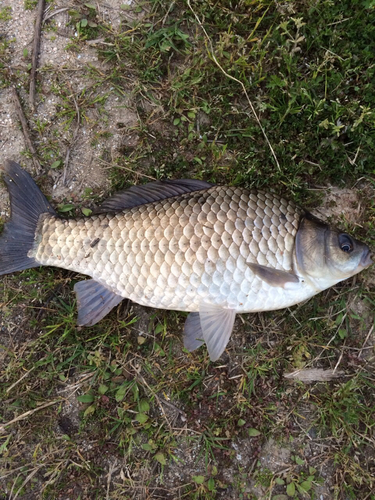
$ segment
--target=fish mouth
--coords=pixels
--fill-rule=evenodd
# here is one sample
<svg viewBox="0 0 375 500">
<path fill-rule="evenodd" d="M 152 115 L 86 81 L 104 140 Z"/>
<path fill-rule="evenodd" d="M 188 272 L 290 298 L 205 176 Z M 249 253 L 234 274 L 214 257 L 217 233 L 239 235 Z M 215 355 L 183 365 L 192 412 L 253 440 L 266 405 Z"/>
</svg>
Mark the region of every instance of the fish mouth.
<svg viewBox="0 0 375 500">
<path fill-rule="evenodd" d="M 367 248 L 365 252 L 363 254 L 360 262 L 360 266 L 364 268 L 366 268 L 372 264 L 373 264 L 373 262 L 371 252 L 369 248 Z"/>
</svg>

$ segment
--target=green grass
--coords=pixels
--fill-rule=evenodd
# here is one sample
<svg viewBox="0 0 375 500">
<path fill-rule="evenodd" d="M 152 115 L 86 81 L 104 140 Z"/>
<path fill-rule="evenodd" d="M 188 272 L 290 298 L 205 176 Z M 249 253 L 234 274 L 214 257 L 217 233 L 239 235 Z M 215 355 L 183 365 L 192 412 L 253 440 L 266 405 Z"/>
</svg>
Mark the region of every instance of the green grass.
<svg viewBox="0 0 375 500">
<path fill-rule="evenodd" d="M 2 7 L 0 10 L 0 21 L 2 22 L 6 22 L 11 20 L 12 19 L 12 15 L 11 14 L 12 10 L 11 7 L 5 6 L 7 7 Z"/>
<path fill-rule="evenodd" d="M 93 328 L 77 328 L 73 285 L 80 277 L 57 269 L 34 269 L 3 278 L 0 294 L 1 313 L 0 326 L 0 426 L 15 419 L 0 435 L 0 479 L 9 497 L 64 498 L 74 489 L 76 498 L 105 498 L 108 487 L 112 498 L 171 498 L 212 499 L 230 494 L 241 500 L 301 498 L 320 498 L 322 484 L 329 484 L 331 499 L 374 499 L 374 376 L 373 335 L 375 292 L 368 279 L 373 269 L 290 310 L 244 316 L 236 322 L 236 331 L 221 361 L 211 363 L 204 347 L 190 355 L 181 347 L 184 314 L 150 310 L 124 303 Z M 143 14 L 115 29 L 103 20 L 90 3 L 76 2 L 69 14 L 69 24 L 78 34 L 67 42 L 67 50 L 77 55 L 89 40 L 103 39 L 97 50 L 104 68 L 90 67 L 80 76 L 83 90 L 74 93 L 61 72 L 47 66 L 40 69 L 40 78 L 48 81 L 48 91 L 58 99 L 55 121 L 31 121 L 41 163 L 61 170 L 66 150 L 66 137 L 72 137 L 78 120 L 95 131 L 92 149 L 103 144 L 103 160 L 110 161 L 107 100 L 116 95 L 120 106 L 133 106 L 139 120 L 130 132 L 138 138 L 132 146 L 121 146 L 121 155 L 110 163 L 109 176 L 113 190 L 154 178 L 192 177 L 214 182 L 273 189 L 312 209 L 320 204 L 323 192 L 313 189 L 333 185 L 360 188 L 363 211 L 355 228 L 345 220 L 335 221 L 373 246 L 375 238 L 374 171 L 374 93 L 375 11 L 373 1 L 244 2 L 191 2 L 201 26 L 186 2 L 167 3 L 154 0 L 138 7 Z M 309 385 L 284 379 L 283 374 L 305 367 L 332 369 L 336 366 L 345 373 L 341 378 Z M 99 199 L 98 191 L 88 190 L 81 200 L 60 200 L 59 210 L 73 215 Z M 225 72 L 242 82 L 279 161 L 277 165 L 238 82 L 227 77 L 213 60 L 211 42 L 215 57 Z M 276 454 L 287 450 L 286 465 L 278 468 L 267 461 L 261 452 L 272 437 Z M 4 88 L 15 81 L 1 60 L 0 66 Z M 10 58 L 8 41 L 1 41 L 1 58 Z M 19 74 L 21 83 L 27 88 L 27 75 Z"/>
<path fill-rule="evenodd" d="M 257 3 L 255 8 L 240 4 L 234 12 L 220 1 L 214 8 L 208 3 L 199 4 L 197 12 L 212 39 L 216 57 L 226 72 L 243 82 L 279 159 L 280 171 L 276 167 L 259 127 L 254 120 L 238 83 L 228 79 L 212 61 L 207 52 L 203 33 L 199 29 L 190 10 L 177 5 L 162 29 L 158 24 L 136 26 L 128 36 L 108 32 L 108 40 L 114 44 L 101 52 L 106 61 L 117 61 L 113 76 L 116 83 L 123 53 L 127 53 L 126 64 L 132 56 L 138 79 L 133 92 L 140 93 L 146 85 L 146 98 L 163 106 L 165 113 L 155 118 L 166 125 L 149 151 L 166 165 L 161 175 L 183 175 L 187 171 L 219 181 L 228 181 L 259 186 L 279 185 L 293 194 L 303 192 L 311 184 L 329 180 L 338 183 L 374 172 L 371 163 L 373 148 L 371 127 L 374 119 L 372 88 L 373 68 L 370 62 L 373 45 L 373 26 L 365 20 L 373 12 L 364 10 L 362 5 L 350 6 L 350 16 L 344 20 L 345 6 L 321 2 L 314 7 L 302 4 L 297 16 L 280 13 L 272 3 Z M 165 154 L 165 141 L 180 145 L 177 157 L 169 158 Z M 147 131 L 148 117 L 144 116 L 143 125 Z M 350 164 L 359 148 L 355 166 Z M 146 145 L 142 142 L 139 147 L 143 152 Z M 183 29 L 189 37 L 180 36 Z"/>
</svg>

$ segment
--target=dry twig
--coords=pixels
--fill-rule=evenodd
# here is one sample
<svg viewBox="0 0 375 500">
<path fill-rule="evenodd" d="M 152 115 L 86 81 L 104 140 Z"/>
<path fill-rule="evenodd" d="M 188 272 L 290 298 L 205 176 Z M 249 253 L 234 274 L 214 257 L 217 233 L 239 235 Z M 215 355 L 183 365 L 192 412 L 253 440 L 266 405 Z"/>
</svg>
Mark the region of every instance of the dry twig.
<svg viewBox="0 0 375 500">
<path fill-rule="evenodd" d="M 33 46 L 32 65 L 30 76 L 29 105 L 34 112 L 35 106 L 35 97 L 36 81 L 35 83 L 38 60 L 40 45 L 41 29 L 43 16 L 44 6 L 44 0 L 39 0 L 36 18 Z"/>
<path fill-rule="evenodd" d="M 122 169 L 138 176 L 138 177 L 142 177 L 152 180 L 150 181 L 154 181 L 158 180 L 156 178 L 142 173 L 138 171 L 134 171 L 134 170 L 130 168 L 125 166 L 107 162 L 105 160 L 101 159 L 100 160 L 101 163 L 107 165 L 106 169 L 107 168 L 111 168 L 116 167 L 114 168 Z"/>
<path fill-rule="evenodd" d="M 284 377 L 289 379 L 301 381 L 305 383 L 311 383 L 317 381 L 329 381 L 344 375 L 344 371 L 337 371 L 336 368 L 334 370 L 330 369 L 310 368 L 312 369 L 303 369 L 297 370 L 291 373 L 284 374 Z"/>
<path fill-rule="evenodd" d="M 364 342 L 358 354 L 358 359 L 361 359 L 362 357 L 363 350 L 364 350 L 367 343 L 370 337 L 371 336 L 374 329 L 374 325 L 373 324 L 369 331 Z"/>
<path fill-rule="evenodd" d="M 74 92 L 70 85 L 68 84 L 72 91 L 72 96 L 76 110 L 77 116 L 77 120 L 76 127 L 74 132 L 72 141 L 70 145 L 70 147 L 68 147 L 64 163 L 63 180 L 63 185 L 66 185 L 66 177 L 69 161 L 71 150 L 76 141 L 80 125 L 80 118 L 81 120 L 79 108 L 76 100 L 74 96 Z"/>
<path fill-rule="evenodd" d="M 5 391 L 7 395 L 8 394 L 9 394 L 14 387 L 15 387 L 25 378 L 36 368 L 35 364 L 32 368 L 25 373 Z"/>
<path fill-rule="evenodd" d="M 17 114 L 21 123 L 22 128 L 27 148 L 30 150 L 34 164 L 34 165 L 37 170 L 39 174 L 42 169 L 40 164 L 36 156 L 37 154 L 35 149 L 31 140 L 28 126 L 27 121 L 25 116 L 15 87 L 12 87 L 12 95 L 14 103 L 16 108 Z"/>
<path fill-rule="evenodd" d="M 43 19 L 43 22 L 45 22 L 49 19 L 57 15 L 70 9 L 70 7 L 65 7 L 56 10 L 52 12 L 46 13 Z"/>
</svg>

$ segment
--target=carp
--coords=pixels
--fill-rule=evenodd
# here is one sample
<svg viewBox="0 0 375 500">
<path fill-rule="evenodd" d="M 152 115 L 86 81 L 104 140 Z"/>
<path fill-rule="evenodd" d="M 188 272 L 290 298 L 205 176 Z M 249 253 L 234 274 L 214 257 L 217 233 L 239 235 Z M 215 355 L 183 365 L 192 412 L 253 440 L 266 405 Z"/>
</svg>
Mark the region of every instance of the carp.
<svg viewBox="0 0 375 500">
<path fill-rule="evenodd" d="M 184 329 L 184 345 L 190 352 L 206 342 L 211 360 L 217 360 L 225 349 L 231 335 L 236 314 L 275 310 L 292 306 L 360 272 L 372 264 L 371 253 L 367 245 L 319 220 L 293 203 L 273 193 L 228 186 L 216 186 L 200 180 L 179 180 L 157 181 L 141 186 L 135 186 L 108 199 L 91 216 L 69 219 L 59 218 L 29 174 L 13 161 L 7 161 L 3 168 L 5 182 L 10 195 L 11 215 L 0 238 L 0 275 L 38 266 L 55 266 L 88 275 L 92 278 L 75 284 L 78 307 L 78 324 L 90 326 L 98 322 L 125 297 L 144 306 L 189 312 Z"/>
</svg>

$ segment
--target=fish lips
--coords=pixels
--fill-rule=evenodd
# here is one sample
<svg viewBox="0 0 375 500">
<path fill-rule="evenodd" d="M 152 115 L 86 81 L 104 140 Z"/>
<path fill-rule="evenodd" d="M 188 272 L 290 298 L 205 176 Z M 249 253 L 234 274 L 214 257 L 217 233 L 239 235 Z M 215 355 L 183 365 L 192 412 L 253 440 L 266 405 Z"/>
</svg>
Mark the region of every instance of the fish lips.
<svg viewBox="0 0 375 500">
<path fill-rule="evenodd" d="M 373 264 L 372 255 L 371 251 L 368 247 L 363 253 L 362 257 L 361 258 L 360 263 L 359 265 L 364 268 L 366 268 Z"/>
</svg>

